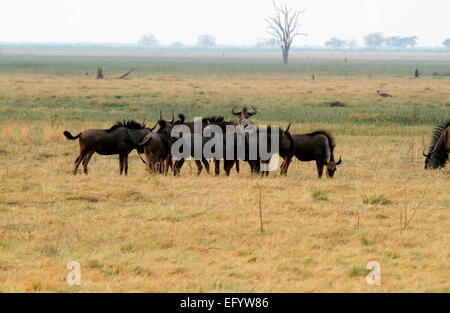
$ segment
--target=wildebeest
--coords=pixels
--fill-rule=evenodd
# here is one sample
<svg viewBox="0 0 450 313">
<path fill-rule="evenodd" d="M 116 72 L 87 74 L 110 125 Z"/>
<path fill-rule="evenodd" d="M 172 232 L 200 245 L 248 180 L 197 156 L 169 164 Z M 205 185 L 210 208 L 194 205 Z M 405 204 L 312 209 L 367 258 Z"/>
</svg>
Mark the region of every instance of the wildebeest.
<svg viewBox="0 0 450 313">
<path fill-rule="evenodd" d="M 446 164 L 449 158 L 450 148 L 450 120 L 444 124 L 439 126 L 434 129 L 432 138 L 428 154 L 422 153 L 425 157 L 425 169 L 436 169 L 440 167 L 445 167 Z"/>
<path fill-rule="evenodd" d="M 192 142 L 190 142 L 191 150 L 189 153 L 190 157 L 194 157 L 194 138 L 197 136 L 202 143 L 202 150 L 204 146 L 211 138 L 207 138 L 203 137 L 203 131 L 206 127 L 210 125 L 214 125 L 218 123 L 222 123 L 224 120 L 224 116 L 214 116 L 210 117 L 202 118 L 201 125 L 201 134 L 195 133 L 194 122 L 183 122 L 178 125 L 184 125 L 188 127 L 190 131 L 192 136 L 188 139 Z M 200 175 L 203 168 L 202 163 L 205 167 L 209 175 L 210 171 L 210 166 L 208 161 L 204 156 L 201 160 L 194 159 L 198 170 L 196 175 Z M 180 171 L 185 161 L 183 158 L 176 161 L 174 165 L 175 170 L 173 175 L 177 175 Z M 179 117 L 184 120 L 184 116 L 180 114 Z"/>
<path fill-rule="evenodd" d="M 261 163 L 269 163 L 272 156 L 275 150 L 272 141 L 272 135 L 278 136 L 279 149 L 279 153 L 285 155 L 283 154 L 289 153 L 293 146 L 289 131 L 289 127 L 284 131 L 280 128 L 276 128 L 272 126 L 244 128 L 242 125 L 236 125 L 232 122 L 224 122 L 215 124 L 222 128 L 224 134 L 223 139 L 223 150 L 224 170 L 227 176 L 229 176 L 232 168 L 239 160 L 249 163 L 252 173 L 259 173 L 261 168 Z M 260 155 L 262 139 L 261 138 L 263 130 L 266 131 L 266 139 L 267 147 L 265 156 Z M 226 142 L 227 134 L 228 131 L 233 131 L 234 139 L 232 143 Z M 253 147 L 255 149 L 256 155 L 251 157 L 250 153 L 250 152 Z M 227 154 L 229 148 L 233 150 L 233 154 Z M 218 167 L 219 160 L 216 160 L 216 170 Z M 240 150 L 244 154 L 242 155 L 238 154 Z M 252 135 L 255 141 L 251 142 Z M 277 134 L 273 132 L 277 130 Z M 253 143 L 255 146 L 251 146 Z"/>
<path fill-rule="evenodd" d="M 287 175 L 287 171 L 293 156 L 294 156 L 301 161 L 316 161 L 318 176 L 320 179 L 323 174 L 323 169 L 325 165 L 327 168 L 326 173 L 329 178 L 333 178 L 333 177 L 338 165 L 340 165 L 342 161 L 341 156 L 338 162 L 335 161 L 334 154 L 335 142 L 331 135 L 325 131 L 320 130 L 312 133 L 292 135 L 293 145 L 291 152 L 286 154 L 280 170 L 281 175 Z"/>
<path fill-rule="evenodd" d="M 253 112 L 249 112 L 247 107 L 245 105 L 243 108 L 240 112 L 235 111 L 235 109 L 237 105 L 235 105 L 232 109 L 231 113 L 239 118 L 237 125 L 242 125 L 244 128 L 250 125 L 255 125 L 248 119 L 252 116 L 257 114 L 257 112 L 256 108 L 252 105 L 251 106 L 253 110 Z M 239 164 L 239 160 L 236 160 L 236 171 L 239 175 L 240 168 Z M 253 169 L 251 164 L 250 164 L 252 172 L 253 172 L 254 168 Z M 217 162 L 216 164 L 216 168 L 218 168 Z"/>
<path fill-rule="evenodd" d="M 138 143 L 138 146 L 142 146 L 143 148 L 144 155 L 146 159 L 147 169 L 150 173 L 151 170 L 150 166 L 151 162 L 160 163 L 160 171 L 166 175 L 168 170 L 168 166 L 172 166 L 170 150 L 173 142 L 170 135 L 170 131 L 167 126 L 167 121 L 162 120 L 158 121 L 160 128 L 156 133 L 150 133 L 146 135 L 142 141 Z"/>
<path fill-rule="evenodd" d="M 70 132 L 66 130 L 63 134 L 70 140 L 74 140 L 79 138 L 80 153 L 76 159 L 73 171 L 73 174 L 76 175 L 81 161 L 82 163 L 84 175 L 88 173 L 88 164 L 94 152 L 96 152 L 101 155 L 110 155 L 119 154 L 120 174 L 124 172 L 127 176 L 128 166 L 128 156 L 131 151 L 137 148 L 138 152 L 142 154 L 143 150 L 141 147 L 137 147 L 129 143 L 129 139 L 139 142 L 157 126 L 150 128 L 146 128 L 145 124 L 132 120 L 128 121 L 118 122 L 109 129 L 89 129 L 82 132 L 75 136 L 72 136 Z"/>
<path fill-rule="evenodd" d="M 170 166 L 173 169 L 171 149 L 174 140 L 171 135 L 171 131 L 174 126 L 184 122 L 184 116 L 180 115 L 181 119 L 174 122 L 174 117 L 172 113 L 172 120 L 170 121 L 163 120 L 160 112 L 160 119 L 156 124 L 160 126 L 157 132 L 150 132 L 141 140 L 136 140 L 133 138 L 128 138 L 128 143 L 134 147 L 143 149 L 144 154 L 146 159 L 147 169 L 150 173 L 152 161 L 160 164 L 160 172 L 166 175 Z"/>
</svg>

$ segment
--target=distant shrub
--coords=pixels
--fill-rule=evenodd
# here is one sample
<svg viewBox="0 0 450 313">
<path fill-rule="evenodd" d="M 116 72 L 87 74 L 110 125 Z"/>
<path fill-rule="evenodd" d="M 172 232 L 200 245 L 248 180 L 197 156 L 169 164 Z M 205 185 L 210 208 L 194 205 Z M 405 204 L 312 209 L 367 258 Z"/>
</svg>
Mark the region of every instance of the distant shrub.
<svg viewBox="0 0 450 313">
<path fill-rule="evenodd" d="M 329 102 L 325 103 L 327 106 L 332 107 L 346 107 L 347 105 L 348 104 L 339 101 L 335 101 L 333 102 Z"/>
</svg>

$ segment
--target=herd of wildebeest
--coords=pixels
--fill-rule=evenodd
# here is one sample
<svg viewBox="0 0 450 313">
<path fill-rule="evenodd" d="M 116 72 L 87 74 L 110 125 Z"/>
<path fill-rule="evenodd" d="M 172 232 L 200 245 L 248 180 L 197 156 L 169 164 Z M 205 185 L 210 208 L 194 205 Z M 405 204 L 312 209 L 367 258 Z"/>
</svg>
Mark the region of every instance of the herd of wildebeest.
<svg viewBox="0 0 450 313">
<path fill-rule="evenodd" d="M 147 128 L 144 122 L 140 123 L 133 120 L 118 122 L 108 129 L 92 129 L 86 130 L 73 137 L 69 131 L 64 131 L 64 136 L 71 140 L 79 139 L 80 152 L 75 161 L 73 175 L 77 174 L 79 165 L 82 164 L 83 173 L 88 174 L 88 164 L 95 151 L 101 155 L 119 155 L 120 173 L 127 175 L 128 167 L 128 156 L 135 148 L 139 155 L 144 154 L 145 160 L 141 157 L 146 166 L 147 171 L 167 175 L 169 168 L 173 171 L 174 175 L 178 175 L 186 158 L 172 158 L 172 146 L 177 138 L 172 137 L 172 129 L 176 126 L 185 125 L 191 132 L 195 132 L 195 123 L 186 121 L 184 114 L 179 114 L 176 121 L 172 112 L 172 120 L 164 120 L 160 111 L 160 117 L 153 128 Z M 255 130 L 256 138 L 260 137 L 263 129 L 267 134 L 264 138 L 268 141 L 275 136 L 278 146 L 276 150 L 283 162 L 280 167 L 280 174 L 286 176 L 291 161 L 294 156 L 301 161 L 316 161 L 318 177 L 321 178 L 325 166 L 327 176 L 332 179 L 338 166 L 342 161 L 341 156 L 336 163 L 334 155 L 335 141 L 328 131 L 320 130 L 305 134 L 290 134 L 290 123 L 285 130 L 278 127 L 254 125 L 250 118 L 258 112 L 253 105 L 251 112 L 245 107 L 239 112 L 235 111 L 236 105 L 230 113 L 239 118 L 235 121 L 226 121 L 223 116 L 214 116 L 200 119 L 202 129 L 214 125 L 222 130 L 224 134 L 234 127 L 246 128 L 250 126 Z M 435 169 L 444 167 L 449 157 L 450 149 L 450 119 L 434 129 L 428 153 L 423 152 L 425 159 L 425 169 Z M 249 164 L 252 174 L 261 173 L 263 177 L 270 172 L 261 165 L 268 165 L 272 156 L 271 152 L 262 158 L 259 154 L 256 158 L 249 158 L 249 147 L 250 143 L 248 137 L 244 137 L 244 144 L 245 156 L 243 157 L 235 152 L 228 154 L 224 152 L 230 148 L 226 143 L 223 135 L 223 156 L 224 171 L 228 177 L 234 165 L 239 174 L 239 161 L 243 161 Z M 199 159 L 192 150 L 188 155 L 193 158 L 198 170 L 196 174 L 200 174 L 204 166 L 209 175 L 210 169 L 209 161 L 203 156 Z M 216 176 L 220 174 L 220 158 L 213 158 Z M 202 137 L 202 145 L 206 145 L 210 137 Z"/>
</svg>

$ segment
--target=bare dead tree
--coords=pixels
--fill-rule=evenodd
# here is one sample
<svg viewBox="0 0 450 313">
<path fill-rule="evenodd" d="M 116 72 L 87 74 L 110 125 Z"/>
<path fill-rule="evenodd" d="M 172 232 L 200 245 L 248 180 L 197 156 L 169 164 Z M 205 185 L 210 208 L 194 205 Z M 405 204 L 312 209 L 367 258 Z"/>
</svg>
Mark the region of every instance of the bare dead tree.
<svg viewBox="0 0 450 313">
<path fill-rule="evenodd" d="M 283 63 L 287 65 L 288 61 L 289 51 L 294 38 L 297 36 L 307 36 L 307 34 L 298 32 L 298 28 L 302 25 L 299 20 L 300 14 L 306 10 L 299 10 L 287 7 L 287 5 L 277 6 L 275 2 L 273 2 L 275 10 L 275 15 L 272 17 L 264 18 L 268 25 L 266 31 L 269 35 L 273 36 L 281 47 L 283 56 Z"/>
<path fill-rule="evenodd" d="M 96 79 L 103 79 L 103 68 L 102 66 L 98 66 Z"/>
</svg>

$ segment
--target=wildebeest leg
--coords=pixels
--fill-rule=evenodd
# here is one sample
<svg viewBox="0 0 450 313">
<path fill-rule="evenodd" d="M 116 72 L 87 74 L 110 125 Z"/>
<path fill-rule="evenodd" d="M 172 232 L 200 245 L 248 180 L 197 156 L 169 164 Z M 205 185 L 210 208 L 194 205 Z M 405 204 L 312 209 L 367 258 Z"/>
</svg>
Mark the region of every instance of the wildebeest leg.
<svg viewBox="0 0 450 313">
<path fill-rule="evenodd" d="M 85 157 L 82 163 L 83 169 L 84 174 L 87 175 L 88 173 L 88 164 L 92 156 L 95 151 L 93 150 L 89 152 L 88 152 Z"/>
<path fill-rule="evenodd" d="M 164 164 L 165 160 L 163 158 L 159 158 L 159 172 L 162 174 L 164 174 Z"/>
<path fill-rule="evenodd" d="M 255 174 L 259 173 L 260 171 L 261 173 L 261 162 L 257 160 L 253 162 L 253 165 Z"/>
<path fill-rule="evenodd" d="M 197 176 L 200 175 L 201 172 L 203 168 L 201 161 L 197 160 L 195 160 L 195 164 L 196 164 L 198 170 L 197 172 Z"/>
<path fill-rule="evenodd" d="M 224 160 L 224 169 L 227 177 L 228 176 L 230 175 L 230 172 L 235 162 L 235 160 Z"/>
<path fill-rule="evenodd" d="M 169 166 L 169 162 L 170 158 L 169 155 L 166 159 L 166 160 L 163 160 L 163 162 L 165 161 L 164 167 L 164 174 L 166 177 L 168 172 Z"/>
<path fill-rule="evenodd" d="M 207 161 L 204 157 L 202 160 L 202 162 L 205 167 L 208 174 L 210 174 L 210 165 L 208 161 L 208 159 Z"/>
<path fill-rule="evenodd" d="M 249 162 L 248 160 L 249 167 L 250 165 L 251 174 L 253 175 L 255 171 L 255 167 L 253 163 L 254 162 L 250 160 Z"/>
<path fill-rule="evenodd" d="M 220 160 L 218 160 L 214 159 L 215 169 L 215 174 L 217 177 L 220 173 Z"/>
<path fill-rule="evenodd" d="M 260 162 L 264 165 L 263 168 L 264 170 L 261 171 L 262 177 L 266 176 L 267 177 L 269 173 L 268 168 L 269 170 L 269 166 L 270 160 L 266 161 L 262 161 Z"/>
<path fill-rule="evenodd" d="M 258 160 L 252 160 L 248 161 L 248 162 L 251 169 L 251 173 L 254 174 L 256 174 L 260 172 L 260 165 Z"/>
<path fill-rule="evenodd" d="M 151 158 L 149 151 L 148 151 L 146 146 L 144 146 L 144 155 L 146 163 L 146 169 L 149 174 L 151 170 L 151 163 L 153 160 Z"/>
<path fill-rule="evenodd" d="M 76 175 L 78 170 L 78 168 L 80 164 L 84 158 L 85 156 L 84 152 L 80 151 L 80 153 L 78 157 L 76 158 L 73 171 L 73 175 Z"/>
<path fill-rule="evenodd" d="M 175 177 L 177 174 L 177 168 L 179 160 L 175 160 L 175 162 L 173 164 L 173 173 Z"/>
<path fill-rule="evenodd" d="M 237 160 L 236 163 L 236 171 L 239 175 L 240 169 L 239 164 L 239 160 Z"/>
<path fill-rule="evenodd" d="M 120 171 L 120 175 L 122 175 L 123 171 L 123 166 L 124 156 L 123 154 L 119 154 L 119 159 Z"/>
<path fill-rule="evenodd" d="M 178 175 L 179 174 L 180 174 L 181 169 L 185 161 L 185 159 L 179 159 L 181 160 L 176 160 L 173 166 L 174 170 L 174 176 Z"/>
<path fill-rule="evenodd" d="M 149 174 L 151 171 L 151 162 L 150 155 L 146 152 L 148 151 L 144 151 L 144 155 L 146 160 L 146 169 L 148 172 Z"/>
<path fill-rule="evenodd" d="M 128 169 L 128 154 L 125 154 L 124 157 L 124 174 L 127 175 Z"/>
<path fill-rule="evenodd" d="M 172 158 L 173 157 L 169 156 L 168 165 L 169 163 L 170 169 L 173 171 L 171 172 L 175 172 L 175 168 L 173 163 Z"/>
<path fill-rule="evenodd" d="M 162 174 L 162 167 L 160 159 L 159 161 L 156 161 L 155 166 L 155 172 Z"/>
<path fill-rule="evenodd" d="M 323 172 L 324 164 L 316 161 L 317 170 L 319 179 L 321 179 L 321 178 L 323 174 Z"/>
<path fill-rule="evenodd" d="M 291 162 L 292 158 L 293 157 L 286 156 L 284 159 L 283 164 L 282 162 L 281 170 L 280 174 L 286 176 L 287 176 L 287 172 Z"/>
</svg>

